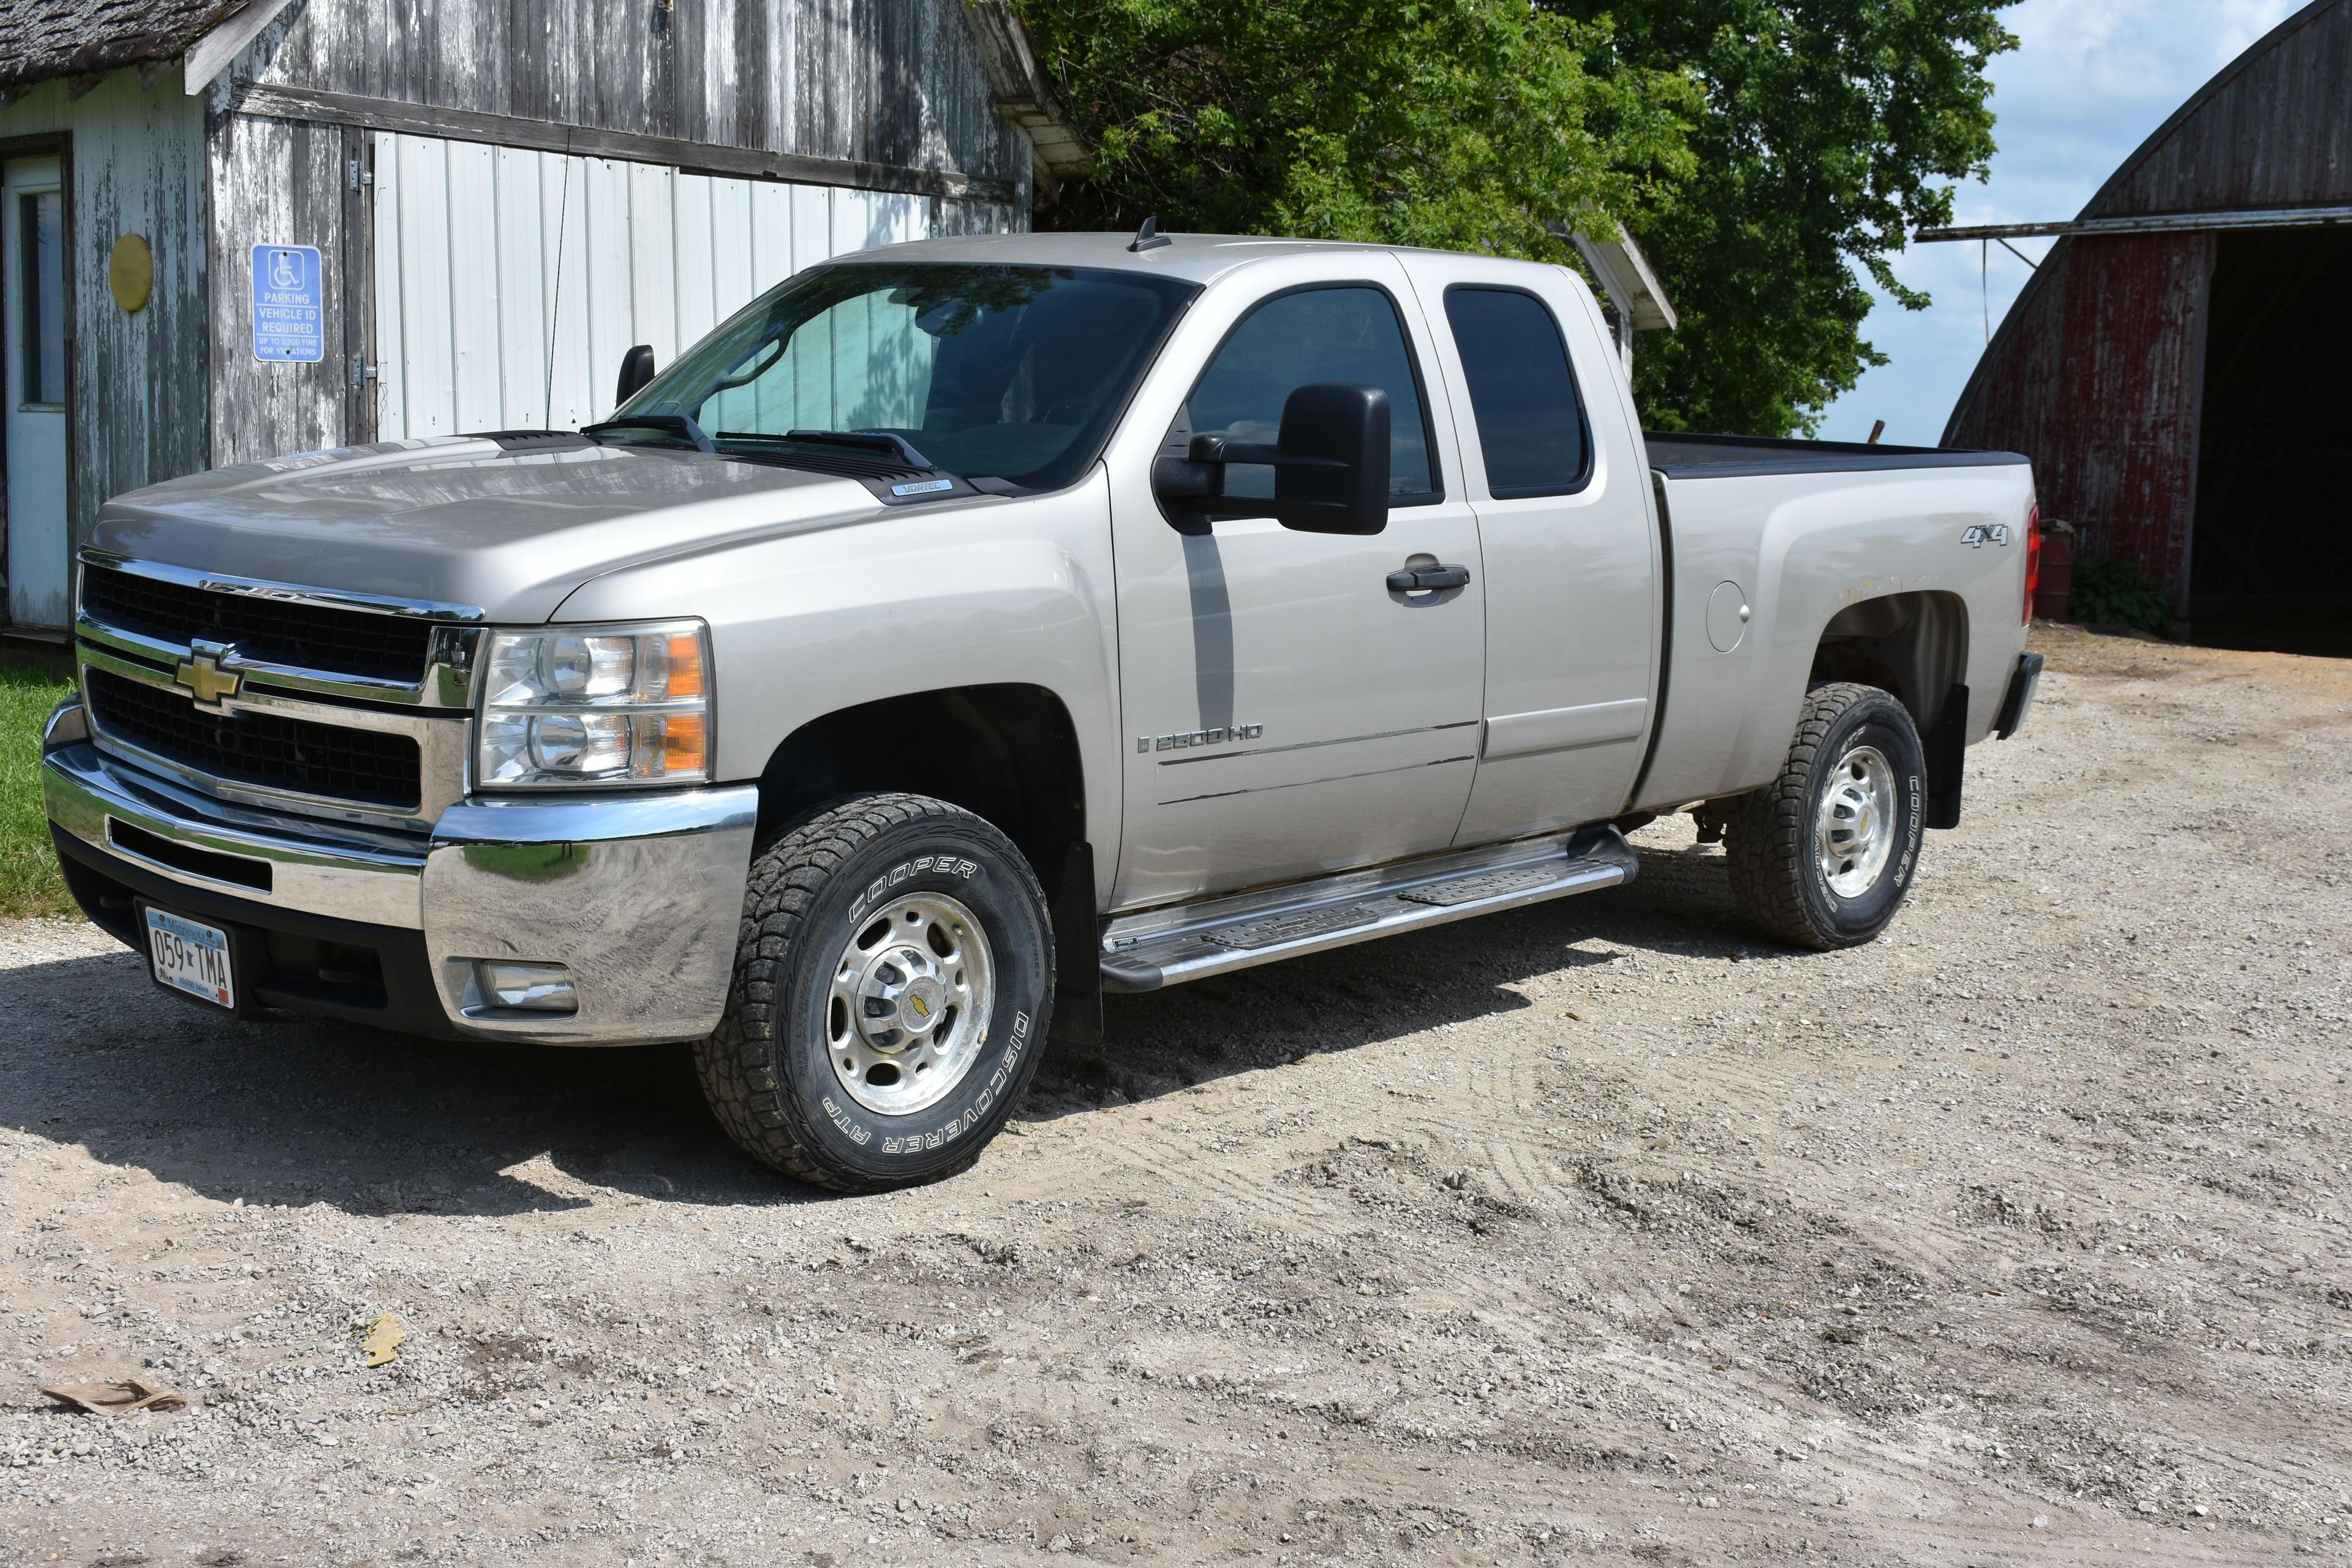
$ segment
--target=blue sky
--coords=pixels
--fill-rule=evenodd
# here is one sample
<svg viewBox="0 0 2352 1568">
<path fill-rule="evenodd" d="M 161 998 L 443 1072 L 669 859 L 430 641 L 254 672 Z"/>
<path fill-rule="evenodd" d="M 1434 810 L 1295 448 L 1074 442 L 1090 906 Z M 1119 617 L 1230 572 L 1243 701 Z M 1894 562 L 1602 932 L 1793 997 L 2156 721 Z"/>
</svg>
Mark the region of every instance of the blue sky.
<svg viewBox="0 0 2352 1568">
<path fill-rule="evenodd" d="M 1964 183 L 1955 195 L 1956 224 L 2043 221 L 2073 217 L 2116 166 L 2190 94 L 2243 49 L 2302 5 L 2305 0 L 2024 0 L 2004 15 L 2021 47 L 1994 62 L 1997 153 L 1988 184 Z M 1932 307 L 1916 313 L 1882 300 L 1864 323 L 1864 336 L 1890 358 L 1827 410 L 1819 435 L 1831 439 L 1864 440 L 1875 418 L 1887 420 L 1886 442 L 1933 446 L 1985 345 L 1987 308 L 1993 330 L 2029 277 L 2027 266 L 1995 245 L 1980 277 L 1978 245 L 1947 243 L 1914 247 L 1895 258 L 1895 270 L 1906 285 L 1932 294 Z M 2026 255 L 2039 260 L 2051 240 L 2015 242 Z"/>
</svg>

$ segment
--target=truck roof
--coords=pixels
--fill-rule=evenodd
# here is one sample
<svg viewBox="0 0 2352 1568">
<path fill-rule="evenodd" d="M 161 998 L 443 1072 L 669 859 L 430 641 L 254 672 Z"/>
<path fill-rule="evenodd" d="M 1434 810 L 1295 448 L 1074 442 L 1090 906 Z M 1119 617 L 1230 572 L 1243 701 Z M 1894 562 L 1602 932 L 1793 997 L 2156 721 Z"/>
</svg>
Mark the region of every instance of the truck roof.
<svg viewBox="0 0 2352 1568">
<path fill-rule="evenodd" d="M 1340 241 L 1240 236 L 1178 234 L 1162 236 L 1169 243 L 1139 252 L 1129 249 L 1135 237 L 1131 232 L 1049 232 L 949 237 L 881 247 L 835 258 L 855 263 L 884 259 L 954 261 L 1022 265 L 1069 266 L 1144 271 L 1204 284 L 1238 267 L 1272 258 L 1314 252 L 1350 251 L 1394 254 L 1414 248 Z"/>
</svg>

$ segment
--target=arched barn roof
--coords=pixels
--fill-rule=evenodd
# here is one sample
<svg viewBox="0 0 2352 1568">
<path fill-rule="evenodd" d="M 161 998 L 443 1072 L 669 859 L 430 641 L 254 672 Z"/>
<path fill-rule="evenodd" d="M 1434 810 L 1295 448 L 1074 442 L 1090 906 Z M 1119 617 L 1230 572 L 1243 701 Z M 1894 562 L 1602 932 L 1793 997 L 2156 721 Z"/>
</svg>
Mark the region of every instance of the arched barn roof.
<svg viewBox="0 0 2352 1568">
<path fill-rule="evenodd" d="M 2094 550 L 2134 559 L 2186 604 L 2210 298 L 2223 226 L 2181 231 L 2060 237 L 2002 321 L 1955 407 L 1943 437 L 1947 445 L 2021 449 L 2035 459 L 2045 515 L 2091 523 Z M 2273 29 L 2188 100 L 2124 162 L 2081 211 L 2078 221 L 2352 205 L 2352 0 L 2316 0 Z"/>
</svg>

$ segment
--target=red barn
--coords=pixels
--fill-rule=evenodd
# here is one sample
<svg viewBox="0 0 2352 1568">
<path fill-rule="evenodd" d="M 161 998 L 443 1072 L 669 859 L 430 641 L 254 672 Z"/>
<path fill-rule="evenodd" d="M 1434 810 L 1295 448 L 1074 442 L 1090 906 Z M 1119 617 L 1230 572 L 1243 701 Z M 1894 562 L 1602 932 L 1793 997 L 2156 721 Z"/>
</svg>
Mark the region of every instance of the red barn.
<svg viewBox="0 0 2352 1568">
<path fill-rule="evenodd" d="M 1946 445 L 2019 450 L 2033 458 L 2044 516 L 2085 525 L 2084 552 L 2134 561 L 2164 587 L 2200 640 L 2275 647 L 2352 642 L 2352 0 L 2318 0 L 2253 45 L 2179 110 L 2113 174 L 2073 223 L 1935 231 L 1923 238 L 2061 235 L 1988 348 L 1946 427 Z"/>
</svg>

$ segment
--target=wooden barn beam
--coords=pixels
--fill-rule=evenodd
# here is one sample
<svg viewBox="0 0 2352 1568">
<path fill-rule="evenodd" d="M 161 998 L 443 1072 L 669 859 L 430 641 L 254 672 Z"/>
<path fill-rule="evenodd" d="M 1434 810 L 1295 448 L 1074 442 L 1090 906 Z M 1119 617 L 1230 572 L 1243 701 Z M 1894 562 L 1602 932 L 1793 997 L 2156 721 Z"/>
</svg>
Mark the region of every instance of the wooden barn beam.
<svg viewBox="0 0 2352 1568">
<path fill-rule="evenodd" d="M 332 124 L 605 159 L 667 165 L 693 173 L 999 202 L 1015 199 L 1012 182 L 961 173 L 817 157 L 580 126 L 318 89 L 251 85 L 238 88 L 231 100 L 234 111 L 261 118 Z"/>
</svg>

